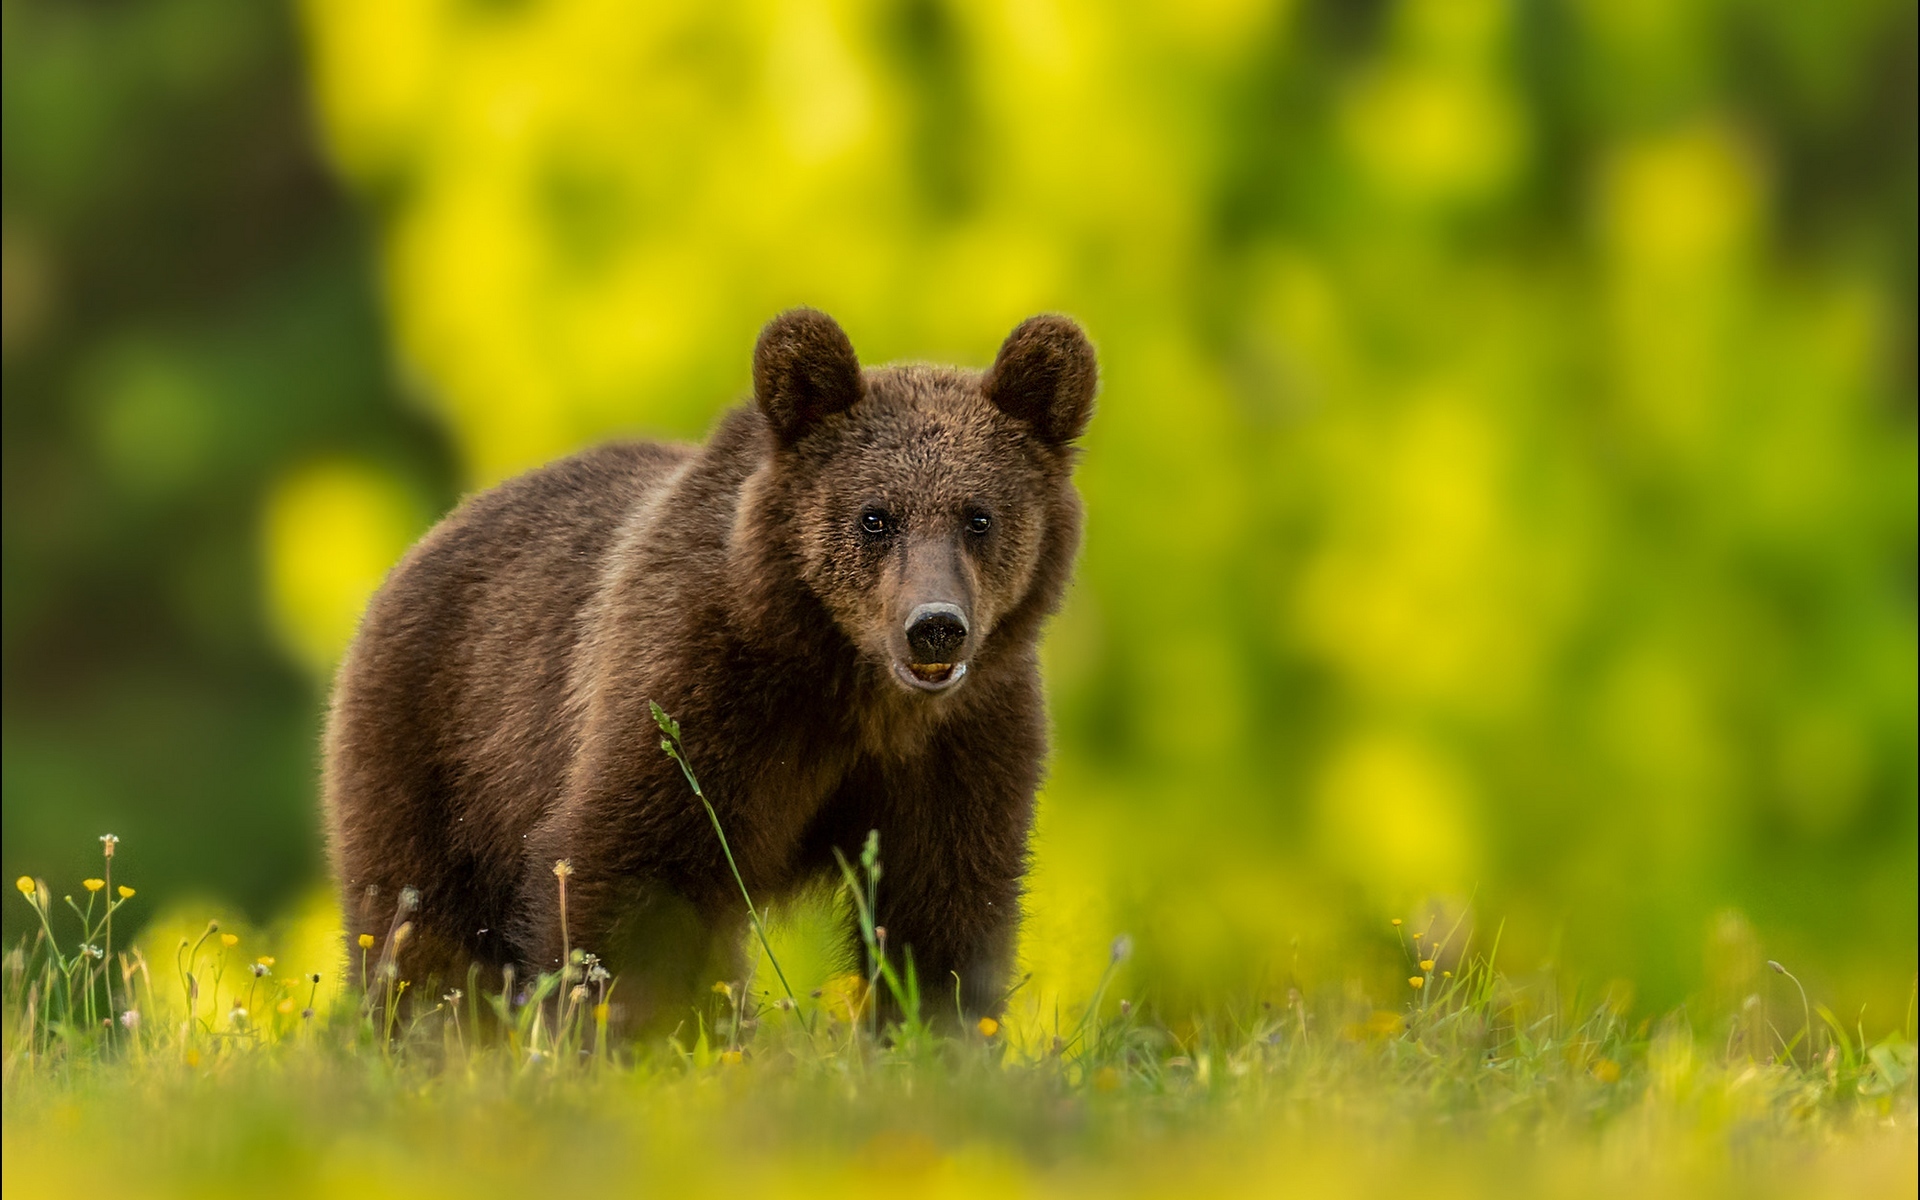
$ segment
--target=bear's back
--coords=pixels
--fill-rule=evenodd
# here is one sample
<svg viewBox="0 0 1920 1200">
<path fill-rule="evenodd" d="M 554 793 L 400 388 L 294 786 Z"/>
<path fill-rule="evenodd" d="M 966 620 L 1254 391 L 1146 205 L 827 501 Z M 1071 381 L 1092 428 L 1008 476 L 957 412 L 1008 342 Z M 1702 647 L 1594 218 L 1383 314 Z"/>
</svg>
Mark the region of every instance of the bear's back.
<svg viewBox="0 0 1920 1200">
<path fill-rule="evenodd" d="M 422 887 L 428 910 L 504 913 L 508 898 L 498 884 L 517 878 L 521 836 L 551 801 L 565 777 L 573 741 L 566 694 L 582 609 L 597 591 L 625 519 L 698 451 L 690 446 L 620 442 L 595 448 L 512 479 L 465 501 L 408 552 L 372 600 L 337 680 L 328 731 L 326 792 L 332 851 L 354 927 L 377 925 L 402 886 Z M 360 914 L 368 884 L 378 888 L 371 912 Z"/>
</svg>

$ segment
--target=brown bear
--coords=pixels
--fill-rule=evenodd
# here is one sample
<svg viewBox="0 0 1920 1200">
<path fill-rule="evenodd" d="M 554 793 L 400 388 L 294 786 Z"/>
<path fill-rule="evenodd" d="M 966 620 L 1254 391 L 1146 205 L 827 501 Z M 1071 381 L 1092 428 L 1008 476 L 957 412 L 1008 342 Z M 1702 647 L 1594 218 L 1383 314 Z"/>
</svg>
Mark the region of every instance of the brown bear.
<svg viewBox="0 0 1920 1200">
<path fill-rule="evenodd" d="M 467 500 L 408 552 L 371 602 L 335 683 L 325 749 L 325 807 L 350 942 L 410 922 L 397 971 L 421 985 L 560 968 L 564 945 L 592 952 L 621 977 L 624 1000 L 654 1013 L 740 951 L 747 910 L 706 812 L 662 747 L 649 702 L 672 714 L 755 903 L 776 902 L 815 881 L 837 878 L 836 849 L 852 860 L 877 829 L 884 873 L 876 906 L 890 952 L 910 953 L 923 988 L 985 1015 L 1003 1002 L 1047 731 L 1035 648 L 1043 621 L 1058 607 L 1080 537 L 1081 509 L 1070 477 L 1096 388 L 1095 353 L 1078 325 L 1060 316 L 1033 317 L 1014 330 L 984 374 L 922 364 L 863 369 L 845 332 L 826 314 L 801 308 L 768 323 L 753 353 L 754 402 L 727 413 L 705 446 L 612 443 L 532 471 Z M 564 931 L 555 863 L 569 861 Z"/>
</svg>

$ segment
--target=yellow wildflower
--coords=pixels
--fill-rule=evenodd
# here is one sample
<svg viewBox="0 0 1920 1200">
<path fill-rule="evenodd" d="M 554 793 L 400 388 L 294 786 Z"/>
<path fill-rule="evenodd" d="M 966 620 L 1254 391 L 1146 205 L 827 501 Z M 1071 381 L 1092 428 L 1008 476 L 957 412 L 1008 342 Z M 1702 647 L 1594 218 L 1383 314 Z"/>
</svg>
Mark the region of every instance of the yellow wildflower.
<svg viewBox="0 0 1920 1200">
<path fill-rule="evenodd" d="M 744 1057 L 742 1051 L 735 1049 L 731 1049 L 720 1052 L 719 1060 L 722 1064 L 733 1065 L 741 1063 Z"/>
<path fill-rule="evenodd" d="M 282 999 L 276 1006 L 276 1011 L 283 1015 L 291 1014 L 295 1009 L 295 1002 L 291 995 Z"/>
<path fill-rule="evenodd" d="M 1403 924 L 1402 919 L 1398 918 L 1393 918 L 1391 921 L 1391 925 L 1397 928 Z"/>
<path fill-rule="evenodd" d="M 123 900 L 132 898 L 137 892 L 134 888 L 122 885 L 116 889 L 119 897 Z"/>
<path fill-rule="evenodd" d="M 733 990 L 730 984 L 724 981 L 717 981 L 712 986 L 711 991 L 715 994 L 721 995 L 731 999 L 733 995 Z"/>
<path fill-rule="evenodd" d="M 230 933 L 221 934 L 221 941 L 223 945 L 230 948 L 236 946 L 240 940 L 238 935 Z"/>
<path fill-rule="evenodd" d="M 363 933 L 358 936 L 357 942 L 360 948 L 365 950 L 371 949 L 375 943 L 375 937 L 369 933 Z"/>
<path fill-rule="evenodd" d="M 262 966 L 271 967 L 276 964 L 276 959 L 272 956 L 261 956 L 255 960 Z"/>
<path fill-rule="evenodd" d="M 1428 972 L 1432 971 L 1435 965 L 1435 960 L 1431 959 L 1425 959 L 1420 962 L 1419 966 L 1423 972 Z"/>
<path fill-rule="evenodd" d="M 105 880 L 94 878 L 83 880 L 83 885 L 88 892 L 93 893 L 102 890 L 105 886 Z"/>
<path fill-rule="evenodd" d="M 1421 976 L 1413 976 L 1408 979 L 1409 986 L 1417 990 L 1422 989 L 1426 980 Z"/>
<path fill-rule="evenodd" d="M 36 890 L 35 882 L 31 877 L 23 875 L 16 880 L 16 887 L 23 895 L 32 896 Z"/>
<path fill-rule="evenodd" d="M 999 1027 L 998 1023 L 994 1018 L 982 1016 L 977 1023 L 977 1027 L 982 1036 L 989 1038 L 995 1036 Z"/>
<path fill-rule="evenodd" d="M 1610 1059 L 1603 1058 L 1595 1062 L 1592 1068 L 1592 1073 L 1596 1079 L 1603 1083 L 1611 1084 L 1617 1082 L 1620 1077 L 1621 1071 L 1619 1064 Z"/>
</svg>

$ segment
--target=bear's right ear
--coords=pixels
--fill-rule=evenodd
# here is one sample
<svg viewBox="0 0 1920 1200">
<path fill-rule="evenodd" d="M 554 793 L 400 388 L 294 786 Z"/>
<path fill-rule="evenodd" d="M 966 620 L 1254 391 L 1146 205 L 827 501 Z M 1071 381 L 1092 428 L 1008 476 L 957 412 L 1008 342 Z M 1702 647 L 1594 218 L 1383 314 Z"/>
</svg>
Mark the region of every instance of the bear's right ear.
<svg viewBox="0 0 1920 1200">
<path fill-rule="evenodd" d="M 1005 340 L 983 381 L 984 395 L 1002 411 L 1028 423 L 1044 441 L 1061 446 L 1078 437 L 1091 415 L 1098 373 L 1095 351 L 1077 323 L 1061 315 L 1040 315 L 1023 322 Z"/>
<path fill-rule="evenodd" d="M 782 446 L 792 446 L 820 419 L 848 408 L 863 395 L 864 383 L 858 359 L 847 335 L 831 317 L 809 307 L 785 311 L 766 325 L 758 340 L 754 354 L 753 375 L 756 400 Z"/>
</svg>

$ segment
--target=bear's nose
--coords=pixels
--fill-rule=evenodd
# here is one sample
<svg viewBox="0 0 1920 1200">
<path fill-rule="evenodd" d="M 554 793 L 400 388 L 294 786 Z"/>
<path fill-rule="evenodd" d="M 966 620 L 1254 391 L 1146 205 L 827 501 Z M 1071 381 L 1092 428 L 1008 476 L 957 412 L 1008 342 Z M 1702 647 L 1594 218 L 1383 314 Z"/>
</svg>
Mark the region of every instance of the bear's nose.
<svg viewBox="0 0 1920 1200">
<path fill-rule="evenodd" d="M 968 627 L 963 613 L 958 606 L 950 603 L 930 603 L 917 606 L 908 617 L 906 633 L 913 660 L 921 664 L 946 664 L 955 662 L 968 634 Z"/>
</svg>

